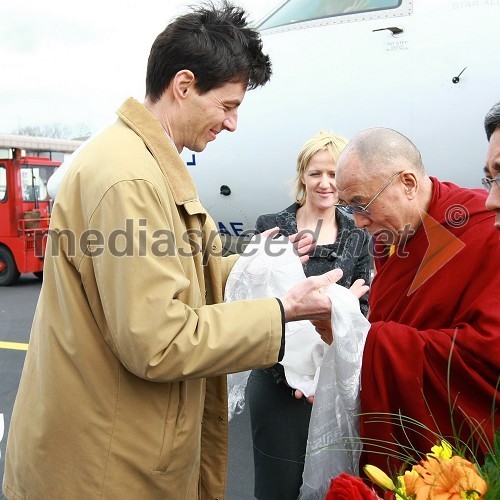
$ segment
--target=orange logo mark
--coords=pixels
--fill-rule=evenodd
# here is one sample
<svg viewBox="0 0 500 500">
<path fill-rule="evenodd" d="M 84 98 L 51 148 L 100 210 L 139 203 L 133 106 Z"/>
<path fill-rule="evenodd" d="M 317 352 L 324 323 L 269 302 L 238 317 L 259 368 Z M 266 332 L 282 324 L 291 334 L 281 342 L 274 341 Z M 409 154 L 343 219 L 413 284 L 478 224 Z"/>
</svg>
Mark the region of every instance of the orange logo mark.
<svg viewBox="0 0 500 500">
<path fill-rule="evenodd" d="M 463 242 L 425 212 L 421 211 L 422 215 L 422 220 L 429 244 L 429 246 L 425 254 L 408 293 L 409 296 L 415 291 L 445 265 L 466 246 Z"/>
</svg>

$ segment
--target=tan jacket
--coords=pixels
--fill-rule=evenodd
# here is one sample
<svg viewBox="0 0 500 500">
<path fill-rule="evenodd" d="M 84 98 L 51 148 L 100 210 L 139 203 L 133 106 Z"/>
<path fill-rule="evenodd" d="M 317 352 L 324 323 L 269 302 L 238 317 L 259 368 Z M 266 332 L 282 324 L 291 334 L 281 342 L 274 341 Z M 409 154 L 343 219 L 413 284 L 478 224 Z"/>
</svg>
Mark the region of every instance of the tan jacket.
<svg viewBox="0 0 500 500">
<path fill-rule="evenodd" d="M 209 499 L 224 498 L 227 454 L 227 424 L 226 373 L 271 365 L 277 361 L 282 329 L 279 305 L 274 298 L 223 304 L 223 289 L 232 261 L 220 257 L 221 245 L 214 223 L 199 202 L 196 189 L 184 163 L 155 118 L 138 102 L 129 98 L 119 110 L 119 121 L 90 142 L 78 156 L 64 179 L 54 207 L 42 289 L 33 324 L 31 338 L 8 437 L 4 483 L 5 495 L 10 499 L 129 499 L 139 500 Z M 208 247 L 213 255 L 202 255 L 199 249 Z"/>
</svg>

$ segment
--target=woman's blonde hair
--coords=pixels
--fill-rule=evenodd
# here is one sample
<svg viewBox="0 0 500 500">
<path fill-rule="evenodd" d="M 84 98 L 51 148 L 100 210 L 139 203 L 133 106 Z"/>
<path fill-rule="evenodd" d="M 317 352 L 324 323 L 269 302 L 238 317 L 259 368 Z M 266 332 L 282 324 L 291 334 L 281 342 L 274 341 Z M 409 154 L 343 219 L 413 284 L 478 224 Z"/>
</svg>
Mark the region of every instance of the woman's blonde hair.
<svg viewBox="0 0 500 500">
<path fill-rule="evenodd" d="M 324 150 L 329 152 L 335 166 L 342 151 L 349 141 L 342 136 L 334 134 L 330 132 L 322 131 L 310 139 L 304 144 L 299 152 L 297 159 L 297 171 L 295 179 L 295 199 L 301 207 L 306 201 L 306 195 L 305 186 L 302 177 L 306 170 L 310 159 L 317 153 Z"/>
</svg>

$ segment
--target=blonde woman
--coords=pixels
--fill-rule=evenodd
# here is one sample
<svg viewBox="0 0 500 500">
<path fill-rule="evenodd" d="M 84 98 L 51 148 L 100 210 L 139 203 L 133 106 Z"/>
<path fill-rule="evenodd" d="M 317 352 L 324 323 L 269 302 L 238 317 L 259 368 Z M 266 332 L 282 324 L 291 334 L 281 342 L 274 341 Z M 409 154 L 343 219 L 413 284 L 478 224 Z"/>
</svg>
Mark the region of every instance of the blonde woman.
<svg viewBox="0 0 500 500">
<path fill-rule="evenodd" d="M 369 236 L 365 231 L 356 228 L 352 219 L 335 207 L 338 197 L 335 179 L 336 160 L 347 143 L 346 138 L 327 132 L 321 132 L 305 143 L 298 155 L 295 185 L 295 203 L 281 212 L 263 215 L 258 218 L 255 229 L 259 232 L 278 226 L 282 235 L 290 235 L 300 231 L 308 230 L 314 233 L 317 245 L 309 260 L 303 265 L 306 276 L 320 275 L 334 268 L 343 269 L 343 276 L 338 284 L 348 287 L 357 279 L 363 279 L 369 285 L 371 264 L 368 246 Z M 255 478 L 255 497 L 259 500 L 296 500 L 301 486 L 309 423 L 312 407 L 311 403 L 304 398 L 297 399 L 285 379 L 283 367 L 278 364 L 268 369 L 253 370 L 248 380 L 248 394 L 254 450 Z M 360 300 L 361 311 L 366 315 L 368 311 L 368 298 L 366 294 Z"/>
</svg>

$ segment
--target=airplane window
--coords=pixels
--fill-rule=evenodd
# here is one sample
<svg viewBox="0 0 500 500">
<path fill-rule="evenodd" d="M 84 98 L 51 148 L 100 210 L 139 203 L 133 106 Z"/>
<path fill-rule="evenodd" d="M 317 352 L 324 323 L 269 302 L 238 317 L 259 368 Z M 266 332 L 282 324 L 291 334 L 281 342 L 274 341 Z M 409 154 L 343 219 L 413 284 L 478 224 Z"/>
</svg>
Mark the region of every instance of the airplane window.
<svg viewBox="0 0 500 500">
<path fill-rule="evenodd" d="M 258 26 L 259 29 L 267 29 L 281 26 L 330 17 L 347 15 L 380 10 L 398 8 L 401 4 L 401 0 L 290 0 L 284 4 L 275 12 Z"/>
</svg>

